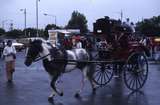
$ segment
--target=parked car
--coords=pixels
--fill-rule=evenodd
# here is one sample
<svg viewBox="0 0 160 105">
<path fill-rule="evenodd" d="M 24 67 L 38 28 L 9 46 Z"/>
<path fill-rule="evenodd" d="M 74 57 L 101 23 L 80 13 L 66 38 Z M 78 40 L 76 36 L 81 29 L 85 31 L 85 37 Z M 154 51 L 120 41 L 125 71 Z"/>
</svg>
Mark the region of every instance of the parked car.
<svg viewBox="0 0 160 105">
<path fill-rule="evenodd" d="M 6 46 L 8 40 L 11 40 L 12 41 L 12 45 L 16 48 L 16 52 L 17 50 L 18 52 L 23 50 L 25 47 L 23 43 L 17 42 L 17 40 L 13 39 L 5 39 L 4 41 Z"/>
<path fill-rule="evenodd" d="M 16 49 L 16 51 L 22 51 L 24 48 L 24 44 L 16 42 L 13 42 L 12 44 Z"/>
</svg>

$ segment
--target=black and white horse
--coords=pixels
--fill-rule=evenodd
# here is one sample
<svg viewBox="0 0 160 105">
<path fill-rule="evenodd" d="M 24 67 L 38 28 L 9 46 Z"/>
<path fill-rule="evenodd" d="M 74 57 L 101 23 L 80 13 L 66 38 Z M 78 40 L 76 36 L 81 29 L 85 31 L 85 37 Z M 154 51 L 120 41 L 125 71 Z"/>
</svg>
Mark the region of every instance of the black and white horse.
<svg viewBox="0 0 160 105">
<path fill-rule="evenodd" d="M 57 88 L 55 85 L 56 82 L 58 78 L 63 73 L 69 72 L 78 68 L 82 71 L 82 77 L 81 85 L 80 89 L 76 92 L 75 96 L 79 96 L 79 95 L 82 90 L 84 86 L 85 81 L 87 78 L 90 82 L 92 87 L 93 92 L 94 92 L 96 88 L 96 84 L 93 82 L 92 77 L 94 70 L 94 66 L 91 64 L 86 63 L 88 62 L 70 62 L 71 60 L 76 61 L 86 61 L 90 59 L 88 54 L 85 49 L 81 49 L 65 50 L 61 50 L 57 48 L 52 46 L 52 45 L 40 40 L 35 40 L 31 42 L 28 48 L 25 63 L 26 66 L 29 66 L 38 58 L 38 60 L 43 60 L 43 65 L 45 69 L 51 77 L 51 82 L 50 84 L 53 90 L 52 94 L 49 96 L 49 100 L 52 100 L 55 95 L 57 94 L 61 96 L 63 95 L 63 92 L 57 89 Z M 39 58 L 37 57 L 39 56 Z"/>
</svg>

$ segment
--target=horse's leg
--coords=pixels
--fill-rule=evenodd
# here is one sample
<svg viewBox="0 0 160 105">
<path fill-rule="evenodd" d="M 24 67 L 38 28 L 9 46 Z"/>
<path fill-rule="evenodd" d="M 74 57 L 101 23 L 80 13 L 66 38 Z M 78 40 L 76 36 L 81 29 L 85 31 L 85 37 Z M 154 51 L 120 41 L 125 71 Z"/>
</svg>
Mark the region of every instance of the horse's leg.
<svg viewBox="0 0 160 105">
<path fill-rule="evenodd" d="M 85 66 L 82 71 L 82 78 L 80 86 L 80 89 L 76 92 L 75 97 L 79 97 L 79 95 L 82 91 L 84 87 L 85 83 L 85 82 L 87 79 L 87 74 L 88 66 Z"/>
<path fill-rule="evenodd" d="M 97 86 L 95 82 L 93 80 L 93 75 L 95 71 L 95 65 L 94 64 L 90 64 L 89 67 L 89 72 L 87 72 L 87 76 L 89 81 L 91 85 L 93 94 L 96 92 L 96 88 Z"/>
<path fill-rule="evenodd" d="M 55 77 L 51 77 L 51 80 L 50 85 L 52 88 L 52 92 L 49 96 L 48 99 L 49 101 L 53 101 L 53 98 L 56 94 L 56 90 L 55 83 L 57 79 Z M 57 78 L 58 78 L 58 77 L 57 76 Z"/>
<path fill-rule="evenodd" d="M 55 85 L 57 80 L 59 76 L 59 74 L 58 74 L 56 75 L 52 78 L 52 79 L 50 84 L 53 90 L 53 91 L 49 97 L 49 98 L 47 99 L 52 100 L 53 97 L 57 94 L 61 96 L 63 96 L 63 92 L 59 92 L 56 87 Z"/>
</svg>

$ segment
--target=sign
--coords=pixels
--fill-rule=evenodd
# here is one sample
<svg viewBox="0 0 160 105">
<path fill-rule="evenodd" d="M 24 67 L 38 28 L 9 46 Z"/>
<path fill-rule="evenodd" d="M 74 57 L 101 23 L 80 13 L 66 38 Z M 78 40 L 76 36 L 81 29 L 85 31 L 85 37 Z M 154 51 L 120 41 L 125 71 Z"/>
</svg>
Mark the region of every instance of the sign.
<svg viewBox="0 0 160 105">
<path fill-rule="evenodd" d="M 57 41 L 57 33 L 58 35 L 57 31 L 53 30 L 48 30 L 49 38 L 49 40 L 52 45 L 56 45 Z"/>
</svg>

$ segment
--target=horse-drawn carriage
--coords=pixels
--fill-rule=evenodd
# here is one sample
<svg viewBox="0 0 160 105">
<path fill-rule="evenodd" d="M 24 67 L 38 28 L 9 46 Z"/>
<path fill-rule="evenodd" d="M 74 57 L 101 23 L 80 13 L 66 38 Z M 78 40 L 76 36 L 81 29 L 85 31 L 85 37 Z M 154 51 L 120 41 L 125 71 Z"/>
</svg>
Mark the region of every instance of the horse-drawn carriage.
<svg viewBox="0 0 160 105">
<path fill-rule="evenodd" d="M 95 51 L 98 53 L 97 56 L 91 57 L 94 59 L 89 59 L 92 54 L 93 53 L 87 53 L 87 50 L 83 49 L 79 49 L 65 50 L 60 49 L 50 44 L 52 43 L 47 43 L 40 40 L 36 40 L 30 43 L 29 46 L 25 62 L 26 66 L 30 66 L 33 62 L 40 60 L 43 60 L 43 65 L 45 69 L 49 74 L 51 77 L 51 82 L 50 84 L 53 90 L 53 93 L 49 96 L 49 100 L 52 100 L 53 96 L 56 94 L 63 96 L 63 92 L 58 91 L 56 85 L 57 78 L 60 77 L 62 73 L 69 72 L 75 69 L 75 68 L 79 68 L 82 72 L 83 77 L 82 79 L 80 88 L 75 95 L 79 97 L 79 93 L 83 90 L 85 80 L 87 79 L 90 81 L 93 92 L 95 92 L 97 85 L 98 85 L 102 86 L 107 84 L 112 78 L 116 70 L 122 70 L 123 74 L 124 82 L 129 89 L 134 90 L 138 90 L 143 87 L 147 79 L 148 75 L 148 64 L 147 60 L 146 55 L 149 55 L 147 48 L 138 42 L 132 39 L 132 42 L 130 38 L 131 36 L 131 31 L 128 27 L 124 26 L 121 25 L 119 21 L 111 20 L 107 18 L 103 18 L 98 20 L 94 24 L 94 33 L 97 35 L 104 35 L 103 38 L 107 40 L 106 41 L 108 45 L 109 46 L 104 49 L 106 51 L 102 53 L 101 54 L 99 50 Z"/>
<path fill-rule="evenodd" d="M 100 61 L 96 64 L 96 70 L 94 73 L 93 80 L 99 85 L 104 85 L 108 83 L 112 78 L 115 73 L 120 75 L 123 73 L 124 82 L 129 89 L 134 90 L 138 90 L 143 87 L 147 79 L 148 75 L 148 67 L 147 56 L 149 56 L 149 50 L 144 46 L 142 44 L 135 40 L 131 28 L 128 26 L 122 25 L 120 21 L 112 20 L 107 17 L 104 18 L 98 19 L 94 25 L 94 34 L 99 37 L 103 40 L 105 39 L 107 43 L 106 48 L 98 49 L 95 58 L 96 61 Z"/>
</svg>

